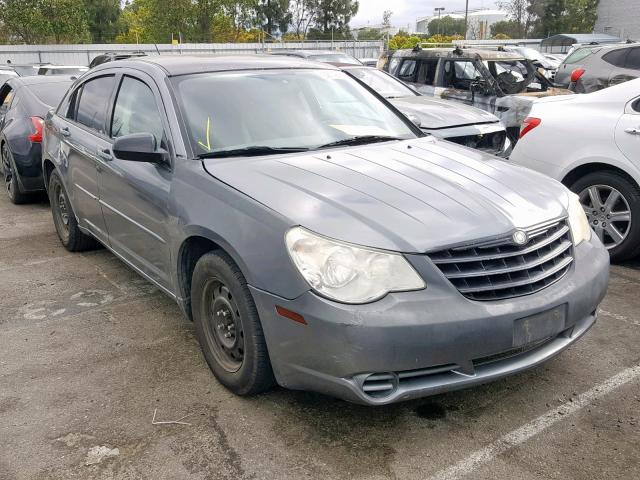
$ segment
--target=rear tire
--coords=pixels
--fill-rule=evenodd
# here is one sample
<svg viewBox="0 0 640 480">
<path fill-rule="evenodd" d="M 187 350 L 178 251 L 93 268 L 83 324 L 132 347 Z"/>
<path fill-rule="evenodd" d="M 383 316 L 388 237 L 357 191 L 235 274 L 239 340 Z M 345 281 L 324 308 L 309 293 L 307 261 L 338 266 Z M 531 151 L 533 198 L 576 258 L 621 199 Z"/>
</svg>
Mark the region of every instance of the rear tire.
<svg viewBox="0 0 640 480">
<path fill-rule="evenodd" d="M 0 153 L 2 160 L 3 175 L 5 187 L 5 189 L 11 202 L 15 204 L 23 204 L 28 202 L 31 197 L 26 193 L 21 190 L 17 176 L 13 165 L 14 165 L 11 154 L 5 142 L 2 146 Z"/>
<path fill-rule="evenodd" d="M 591 227 L 601 239 L 609 251 L 612 261 L 619 262 L 632 258 L 640 254 L 640 187 L 620 173 L 613 171 L 601 171 L 587 174 L 574 182 L 569 188 L 581 197 L 581 202 L 585 208 Z"/>
<path fill-rule="evenodd" d="M 203 255 L 196 264 L 192 279 L 192 307 L 196 334 L 205 358 L 213 373 L 220 383 L 237 395 L 253 395 L 270 389 L 275 383 L 272 369 L 259 317 L 245 278 L 233 260 L 224 252 L 218 250 Z"/>
<path fill-rule="evenodd" d="M 97 247 L 97 241 L 92 237 L 85 234 L 79 229 L 75 214 L 70 203 L 61 179 L 57 171 L 53 170 L 50 176 L 48 191 L 54 223 L 56 230 L 61 242 L 66 249 L 71 252 L 77 252 L 92 249 Z"/>
</svg>

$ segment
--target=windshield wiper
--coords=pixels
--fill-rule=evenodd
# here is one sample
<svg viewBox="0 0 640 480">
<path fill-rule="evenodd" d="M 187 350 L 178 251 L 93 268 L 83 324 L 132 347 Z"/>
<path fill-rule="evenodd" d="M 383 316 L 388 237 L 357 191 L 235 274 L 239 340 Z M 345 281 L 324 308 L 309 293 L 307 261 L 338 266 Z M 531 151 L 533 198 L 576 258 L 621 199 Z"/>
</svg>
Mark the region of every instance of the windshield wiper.
<svg viewBox="0 0 640 480">
<path fill-rule="evenodd" d="M 362 145 L 372 143 L 390 141 L 399 140 L 403 140 L 402 138 L 390 136 L 372 135 L 365 135 L 361 136 L 357 136 L 344 139 L 322 145 L 316 148 L 321 149 L 328 148 L 336 146 L 358 145 Z"/>
<path fill-rule="evenodd" d="M 305 152 L 310 150 L 309 148 L 301 147 L 280 147 L 258 146 L 250 146 L 241 148 L 208 152 L 198 155 L 199 159 L 216 158 L 241 157 L 246 156 L 256 156 L 280 154 Z"/>
</svg>

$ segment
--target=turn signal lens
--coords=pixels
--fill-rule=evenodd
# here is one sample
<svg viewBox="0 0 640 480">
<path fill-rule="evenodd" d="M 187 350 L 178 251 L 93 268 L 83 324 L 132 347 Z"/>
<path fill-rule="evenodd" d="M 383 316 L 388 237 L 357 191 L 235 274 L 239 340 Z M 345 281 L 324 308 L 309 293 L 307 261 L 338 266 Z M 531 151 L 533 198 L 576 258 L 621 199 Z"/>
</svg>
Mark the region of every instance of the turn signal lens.
<svg viewBox="0 0 640 480">
<path fill-rule="evenodd" d="M 573 70 L 570 77 L 571 82 L 576 83 L 580 78 L 585 72 L 585 69 L 581 68 L 578 68 L 578 69 Z"/>
</svg>

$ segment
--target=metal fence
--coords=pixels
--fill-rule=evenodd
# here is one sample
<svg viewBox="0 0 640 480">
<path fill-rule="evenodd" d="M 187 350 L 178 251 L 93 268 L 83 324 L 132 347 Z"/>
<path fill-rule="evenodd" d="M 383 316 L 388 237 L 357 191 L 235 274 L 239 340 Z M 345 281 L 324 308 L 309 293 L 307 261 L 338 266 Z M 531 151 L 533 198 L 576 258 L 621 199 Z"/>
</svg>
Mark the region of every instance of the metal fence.
<svg viewBox="0 0 640 480">
<path fill-rule="evenodd" d="M 215 43 L 181 44 L 177 45 L 167 44 L 90 44 L 68 45 L 0 45 L 0 63 L 4 63 L 8 60 L 16 64 L 50 63 L 61 65 L 88 65 L 95 56 L 108 52 L 137 52 L 141 51 L 151 55 L 210 54 L 245 54 L 266 53 L 276 50 L 292 50 L 297 49 L 320 50 L 338 50 L 360 58 L 378 58 L 384 47 L 384 41 L 306 41 L 302 42 L 264 43 Z"/>
</svg>

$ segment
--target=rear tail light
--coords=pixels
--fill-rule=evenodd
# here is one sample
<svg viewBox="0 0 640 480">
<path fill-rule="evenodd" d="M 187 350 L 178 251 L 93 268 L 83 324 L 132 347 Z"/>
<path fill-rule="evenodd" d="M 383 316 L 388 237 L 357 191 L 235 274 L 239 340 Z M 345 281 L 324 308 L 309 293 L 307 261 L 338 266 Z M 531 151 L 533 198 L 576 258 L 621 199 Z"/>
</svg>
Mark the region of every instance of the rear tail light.
<svg viewBox="0 0 640 480">
<path fill-rule="evenodd" d="M 43 119 L 39 117 L 30 117 L 33 126 L 35 131 L 27 137 L 30 142 L 35 143 L 42 143 L 43 125 Z"/>
<path fill-rule="evenodd" d="M 585 69 L 581 68 L 580 68 L 573 70 L 571 74 L 570 79 L 572 83 L 576 83 L 585 72 Z"/>
<path fill-rule="evenodd" d="M 527 117 L 524 121 L 522 126 L 519 138 L 523 138 L 526 134 L 541 124 L 541 119 L 533 117 Z"/>
</svg>

